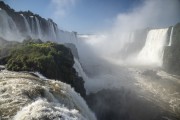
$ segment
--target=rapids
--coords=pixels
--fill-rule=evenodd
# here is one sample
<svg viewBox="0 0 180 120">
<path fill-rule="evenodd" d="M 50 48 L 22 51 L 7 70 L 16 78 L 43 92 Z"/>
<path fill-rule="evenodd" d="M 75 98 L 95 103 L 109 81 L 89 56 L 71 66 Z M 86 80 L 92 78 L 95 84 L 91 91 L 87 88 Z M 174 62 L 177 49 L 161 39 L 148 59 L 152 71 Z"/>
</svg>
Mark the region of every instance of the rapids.
<svg viewBox="0 0 180 120">
<path fill-rule="evenodd" d="M 24 120 L 43 119 L 50 120 L 54 119 L 55 120 L 61 119 L 68 120 L 96 120 L 95 116 L 94 115 L 89 109 L 82 97 L 78 94 L 68 85 L 59 81 L 51 80 L 45 80 L 32 75 L 32 74 L 20 72 L 12 72 L 4 70 L 3 69 L 0 73 L 0 115 L 2 120 Z"/>
</svg>

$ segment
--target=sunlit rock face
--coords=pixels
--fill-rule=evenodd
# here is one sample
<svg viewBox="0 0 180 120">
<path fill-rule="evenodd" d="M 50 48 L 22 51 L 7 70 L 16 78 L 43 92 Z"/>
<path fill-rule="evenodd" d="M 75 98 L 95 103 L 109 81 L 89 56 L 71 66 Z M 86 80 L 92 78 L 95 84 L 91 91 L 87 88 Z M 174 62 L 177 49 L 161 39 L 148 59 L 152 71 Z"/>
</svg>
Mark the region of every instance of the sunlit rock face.
<svg viewBox="0 0 180 120">
<path fill-rule="evenodd" d="M 52 80 L 43 79 L 28 73 L 12 72 L 4 70 L 3 69 L 0 73 L 0 116 L 2 120 L 53 120 L 57 120 L 61 119 L 66 120 L 94 120 L 96 119 L 94 115 L 89 109 L 82 97 L 74 91 L 70 86 L 64 83 L 58 81 Z"/>
</svg>

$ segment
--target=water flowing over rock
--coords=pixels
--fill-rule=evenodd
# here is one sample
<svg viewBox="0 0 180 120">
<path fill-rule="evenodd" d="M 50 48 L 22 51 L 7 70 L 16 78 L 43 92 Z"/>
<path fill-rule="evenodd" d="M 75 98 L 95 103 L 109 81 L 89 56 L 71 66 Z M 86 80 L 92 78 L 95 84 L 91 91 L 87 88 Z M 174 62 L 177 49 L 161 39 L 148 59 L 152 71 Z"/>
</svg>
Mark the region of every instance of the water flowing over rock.
<svg viewBox="0 0 180 120">
<path fill-rule="evenodd" d="M 47 20 L 41 17 L 40 16 L 29 11 L 25 12 L 16 12 L 7 5 L 3 3 L 5 2 L 0 1 L 0 9 L 1 7 L 0 14 L 0 18 L 2 22 L 0 24 L 0 37 L 1 37 L 7 40 L 22 41 L 22 40 L 28 38 L 26 37 L 30 37 L 34 39 L 41 39 L 45 41 L 51 41 L 64 43 L 71 42 L 73 43 L 76 42 L 77 38 L 76 36 L 76 32 L 72 32 L 64 31 L 59 29 L 56 23 L 52 22 L 54 21 L 50 19 Z"/>
<path fill-rule="evenodd" d="M 23 14 L 20 15 L 23 17 L 25 25 L 27 30 L 26 34 L 29 35 L 31 35 L 31 29 L 27 20 L 24 16 Z"/>
<path fill-rule="evenodd" d="M 180 49 L 180 23 L 177 24 L 172 27 L 170 27 L 169 34 L 170 37 L 168 38 L 170 38 L 169 43 L 165 48 L 163 60 L 163 68 L 167 71 L 171 73 L 179 75 L 180 73 L 180 66 L 179 68 L 180 64 L 179 60 L 180 58 L 180 51 L 179 53 Z"/>
<path fill-rule="evenodd" d="M 147 62 L 145 61 L 150 62 L 147 64 L 154 64 L 160 66 L 162 65 L 163 59 L 164 48 L 166 41 L 168 28 L 164 29 L 156 29 L 150 30 L 147 36 L 145 45 L 144 45 L 143 49 L 139 52 L 138 57 L 138 59 L 142 62 Z"/>
<path fill-rule="evenodd" d="M 9 40 L 13 40 L 15 37 L 15 39 L 19 39 L 20 34 L 15 23 L 11 17 L 9 16 L 8 15 L 4 10 L 0 10 L 0 22 L 1 20 L 0 25 L 0 36 L 3 38 L 5 38 Z"/>
<path fill-rule="evenodd" d="M 61 60 L 56 60 L 62 73 L 56 71 L 57 64 L 52 65 L 49 61 L 43 62 L 42 72 L 45 68 L 45 72 L 50 73 L 46 78 L 39 73 L 41 69 L 37 69 L 30 73 L 24 72 L 14 72 L 6 71 L 4 67 L 0 66 L 0 119 L 7 120 L 32 120 L 36 119 L 45 120 L 55 120 L 59 119 L 68 120 L 96 120 L 94 114 L 90 111 L 82 97 L 78 94 L 68 85 L 59 81 L 47 79 L 48 78 L 61 80 L 73 86 L 77 92 L 82 93 L 88 104 L 97 116 L 97 120 L 174 120 L 180 119 L 180 87 L 179 76 L 175 76 L 167 73 L 161 70 L 162 64 L 165 69 L 169 69 L 180 74 L 180 51 L 180 33 L 180 24 L 167 28 L 156 29 L 146 28 L 141 30 L 129 31 L 119 31 L 112 35 L 81 35 L 79 39 L 76 32 L 71 32 L 60 30 L 57 25 L 50 19 L 45 19 L 40 16 L 29 11 L 25 12 L 16 12 L 1 1 L 0 2 L 0 31 L 0 43 L 5 43 L 9 40 L 22 41 L 28 42 L 29 38 L 34 38 L 41 43 L 41 39 L 44 41 L 49 41 L 61 43 L 71 43 L 65 45 L 70 48 L 62 58 L 68 58 Z M 16 51 L 18 53 L 22 53 L 18 58 L 14 51 L 15 58 L 10 59 L 15 67 L 8 70 L 15 70 L 20 68 L 17 63 L 20 61 L 27 60 L 27 56 L 21 59 L 31 49 L 27 48 L 24 53 Z M 85 93 L 84 85 L 89 94 L 87 96 Z M 57 53 L 61 55 L 64 52 L 58 51 Z M 44 55 L 50 55 L 56 52 L 52 52 Z M 48 50 L 41 51 L 50 51 L 49 47 L 45 46 Z M 7 60 L 2 58 L 2 63 Z M 24 61 L 22 68 L 26 66 Z M 62 65 L 62 61 L 68 67 Z M 9 64 L 10 69 L 13 64 Z M 71 57 L 67 57 L 68 53 Z M 33 58 L 37 59 L 37 55 Z M 70 73 L 74 73 L 72 77 Z M 35 66 L 31 64 L 29 65 L 34 67 Z M 38 51 L 33 49 L 36 53 Z M 72 49 L 72 55 L 70 51 Z M 50 58 L 56 58 L 52 56 Z M 43 46 L 39 44 L 38 46 Z"/>
<path fill-rule="evenodd" d="M 0 115 L 2 120 L 24 120 L 43 119 L 50 120 L 54 119 L 75 120 L 96 120 L 95 116 L 94 115 L 89 109 L 82 97 L 74 91 L 70 86 L 64 83 L 58 81 L 52 80 L 44 80 L 31 75 L 28 73 L 12 72 L 4 70 L 0 72 Z"/>
<path fill-rule="evenodd" d="M 35 17 L 36 24 L 37 28 L 37 32 L 38 38 L 43 38 L 41 37 L 42 33 L 41 30 L 40 23 L 37 17 Z"/>
<path fill-rule="evenodd" d="M 174 27 L 171 28 L 170 38 L 168 46 L 171 46 L 172 44 L 172 39 L 173 31 Z"/>
</svg>

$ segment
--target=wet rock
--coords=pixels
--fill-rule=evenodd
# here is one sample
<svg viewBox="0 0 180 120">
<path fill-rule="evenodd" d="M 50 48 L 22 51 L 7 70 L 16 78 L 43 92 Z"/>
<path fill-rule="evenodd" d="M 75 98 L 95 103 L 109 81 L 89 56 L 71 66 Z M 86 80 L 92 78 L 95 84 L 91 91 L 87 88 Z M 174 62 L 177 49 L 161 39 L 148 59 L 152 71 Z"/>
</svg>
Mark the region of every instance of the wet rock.
<svg viewBox="0 0 180 120">
<path fill-rule="evenodd" d="M 151 70 L 144 70 L 146 71 L 142 72 L 142 75 L 146 76 L 157 79 L 160 79 L 161 77 L 157 75 L 157 71 Z"/>
<path fill-rule="evenodd" d="M 170 113 L 158 106 L 152 102 L 138 95 L 134 92 L 130 90 L 123 88 L 121 89 L 105 89 L 100 91 L 96 93 L 91 93 L 87 98 L 87 102 L 90 107 L 95 113 L 97 117 L 98 120 L 164 120 L 164 117 L 168 118 L 171 120 L 179 120 L 174 115 Z"/>
</svg>

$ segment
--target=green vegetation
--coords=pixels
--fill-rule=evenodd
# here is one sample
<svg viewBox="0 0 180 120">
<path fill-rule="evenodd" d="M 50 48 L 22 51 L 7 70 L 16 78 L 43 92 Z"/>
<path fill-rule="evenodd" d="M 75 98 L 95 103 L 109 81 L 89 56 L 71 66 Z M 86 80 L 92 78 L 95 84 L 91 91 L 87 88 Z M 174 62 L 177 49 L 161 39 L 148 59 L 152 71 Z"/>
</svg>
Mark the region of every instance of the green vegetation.
<svg viewBox="0 0 180 120">
<path fill-rule="evenodd" d="M 71 76 L 68 76 L 73 73 L 72 67 L 74 63 L 73 58 L 73 57 L 70 50 L 62 45 L 54 43 L 48 42 L 46 43 L 31 43 L 25 44 L 18 48 L 12 51 L 10 56 L 9 56 L 7 61 L 7 65 L 6 65 L 8 70 L 19 71 L 38 71 L 42 73 L 44 75 L 49 78 L 62 79 L 62 78 L 66 79 L 70 79 Z M 58 74 L 61 73 L 61 75 Z"/>
<path fill-rule="evenodd" d="M 6 57 L 10 54 L 13 49 L 18 47 L 20 44 L 19 42 L 11 41 L 7 41 L 4 39 L 0 37 L 0 65 L 3 64 L 5 64 Z"/>
<path fill-rule="evenodd" d="M 46 77 L 52 79 L 56 79 L 69 84 L 74 87 L 76 91 L 80 93 L 83 96 L 85 96 L 84 82 L 78 75 L 74 68 L 73 69 L 74 59 L 71 50 L 63 45 L 55 43 L 49 42 L 43 43 L 42 41 L 38 40 L 32 40 L 28 39 L 30 40 L 26 40 L 22 43 L 19 43 L 16 47 L 12 47 L 7 56 L 2 59 L 0 59 L 0 63 L 2 63 L 6 64 L 6 68 L 9 70 L 14 71 L 37 71 L 44 75 Z"/>
</svg>

